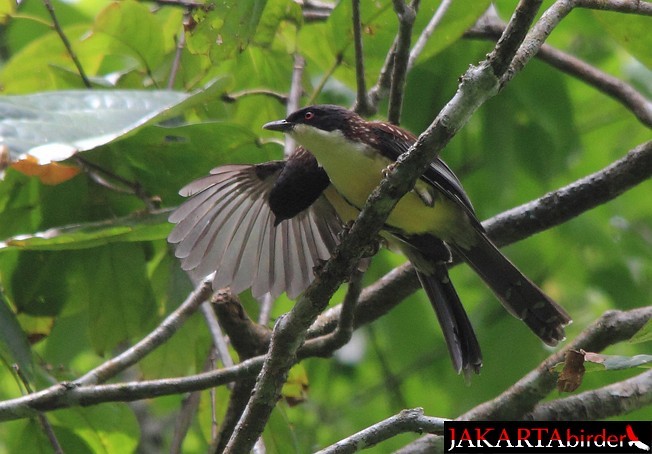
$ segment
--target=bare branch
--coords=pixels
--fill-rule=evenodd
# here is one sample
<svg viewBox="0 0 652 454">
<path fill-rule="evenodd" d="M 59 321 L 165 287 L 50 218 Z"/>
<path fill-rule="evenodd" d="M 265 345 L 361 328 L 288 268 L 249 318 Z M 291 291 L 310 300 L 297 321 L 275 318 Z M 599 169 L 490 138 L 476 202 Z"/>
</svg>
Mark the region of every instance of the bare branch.
<svg viewBox="0 0 652 454">
<path fill-rule="evenodd" d="M 354 44 L 356 68 L 356 77 L 357 95 L 354 110 L 362 115 L 369 115 L 374 112 L 370 109 L 366 88 L 364 62 L 364 58 L 362 44 L 362 38 L 360 12 L 360 0 L 352 0 L 352 23 L 354 39 Z"/>
<path fill-rule="evenodd" d="M 422 52 L 425 46 L 445 15 L 451 5 L 453 0 L 442 0 L 431 19 L 417 40 L 410 53 L 407 68 L 407 72 L 413 67 L 416 60 Z"/>
<path fill-rule="evenodd" d="M 501 77 L 501 85 L 505 84 L 515 76 L 539 50 L 552 31 L 570 12 L 574 8 L 573 0 L 557 0 L 542 16 L 537 22 L 527 36 L 523 44 L 510 62 L 506 71 Z"/>
<path fill-rule="evenodd" d="M 208 298 L 212 292 L 212 285 L 210 279 L 205 279 L 174 312 L 173 312 L 153 331 L 136 344 L 122 353 L 85 374 L 73 383 L 72 387 L 102 383 L 137 362 L 157 347 L 161 345 L 175 333 L 182 325 L 185 320 L 196 311 L 200 304 Z"/>
<path fill-rule="evenodd" d="M 456 419 L 461 420 L 517 420 L 525 418 L 532 419 L 557 419 L 537 414 L 538 408 L 543 408 L 542 412 L 549 411 L 554 402 L 561 402 L 564 407 L 570 398 L 536 405 L 556 387 L 556 374 L 551 371 L 553 366 L 563 360 L 567 351 L 582 349 L 598 352 L 609 346 L 630 339 L 652 316 L 652 306 L 626 311 L 609 311 L 584 331 L 572 342 L 546 359 L 535 369 L 513 385 L 506 391 L 494 399 L 481 404 Z M 632 400 L 644 404 L 652 399 L 651 395 L 643 396 L 644 391 L 639 388 L 629 388 L 624 383 L 631 385 L 641 385 L 649 390 L 652 378 L 651 372 L 647 372 L 621 383 L 624 389 L 630 389 L 624 394 L 633 396 Z M 436 436 L 427 435 L 406 446 L 400 450 L 401 453 L 422 452 L 433 449 L 439 442 Z M 600 393 L 618 389 L 620 384 L 614 384 L 598 390 Z M 585 420 L 591 419 L 591 415 L 577 414 L 575 419 Z M 612 394 L 612 399 L 623 399 L 623 394 Z M 582 401 L 578 399 L 574 404 L 584 408 Z M 574 419 L 563 417 L 562 419 Z"/>
<path fill-rule="evenodd" d="M 388 121 L 395 124 L 399 124 L 402 106 L 405 82 L 407 75 L 408 62 L 410 51 L 412 29 L 415 21 L 419 2 L 414 0 L 411 5 L 406 5 L 403 0 L 393 0 L 394 8 L 399 20 L 399 27 L 395 49 L 390 91 L 389 98 L 388 117 Z"/>
<path fill-rule="evenodd" d="M 533 411 L 525 415 L 522 419 L 539 421 L 546 420 L 599 420 L 625 414 L 652 404 L 652 369 L 633 377 L 604 387 L 537 405 Z"/>
<path fill-rule="evenodd" d="M 563 348 L 549 357 L 536 368 L 495 399 L 484 403 L 459 417 L 460 420 L 492 420 L 497 419 L 504 420 L 519 419 L 531 411 L 535 406 L 539 402 L 555 388 L 556 382 L 556 374 L 551 371 L 554 365 L 563 361 L 567 351 L 583 349 L 588 351 L 599 352 L 611 345 L 627 340 L 637 332 L 652 316 L 652 306 L 626 311 L 609 311 Z"/>
<path fill-rule="evenodd" d="M 213 341 L 213 343 L 217 357 L 225 367 L 232 366 L 234 362 L 229 351 L 226 337 L 220 327 L 216 316 L 210 303 L 205 302 L 201 304 L 200 308 L 204 317 Z"/>
<path fill-rule="evenodd" d="M 406 432 L 443 434 L 445 419 L 425 416 L 422 408 L 416 408 L 403 410 L 398 414 L 365 429 L 318 452 L 317 454 L 340 454 L 353 453 L 363 449 L 371 447 L 381 442 Z"/>
<path fill-rule="evenodd" d="M 499 79 L 503 77 L 510 66 L 514 57 L 521 46 L 525 38 L 529 28 L 542 4 L 542 0 L 520 0 L 505 30 L 488 58 L 488 62 L 492 69 L 495 76 Z"/>
<path fill-rule="evenodd" d="M 56 454 L 63 454 L 64 452 L 48 419 L 43 413 L 38 413 L 37 418 L 38 422 L 46 436 L 53 449 Z M 33 390 L 27 378 L 20 367 L 16 364 L 13 364 L 13 369 L 28 393 L 32 393 Z"/>
<path fill-rule="evenodd" d="M 63 31 L 55 13 L 51 0 L 43 0 L 47 10 L 51 17 L 53 22 L 53 27 L 59 36 L 74 64 L 86 88 L 92 88 L 92 84 L 86 75 L 84 70 L 76 54 L 72 48 L 72 45 Z"/>
<path fill-rule="evenodd" d="M 583 61 L 549 45 L 544 44 L 536 55 L 539 59 L 564 72 L 582 81 L 613 98 L 625 106 L 644 124 L 652 127 L 652 102 L 630 85 L 618 78 L 603 72 Z M 466 33 L 465 37 L 472 38 L 497 40 L 504 30 L 504 25 L 497 16 L 486 16 Z"/>
<path fill-rule="evenodd" d="M 652 16 L 652 5 L 650 2 L 637 0 L 636 1 L 626 0 L 575 0 L 574 2 L 576 7 L 591 9 L 613 11 L 624 13 L 638 14 Z"/>
<path fill-rule="evenodd" d="M 332 333 L 319 337 L 308 340 L 303 346 L 299 352 L 299 357 L 302 358 L 312 356 L 330 356 L 333 352 L 346 344 L 351 338 L 354 329 L 355 313 L 356 305 L 360 296 L 363 272 L 355 269 L 349 282 L 348 290 L 344 300 L 340 307 L 339 318 L 336 328 Z"/>
<path fill-rule="evenodd" d="M 180 63 L 183 50 L 185 46 L 185 28 L 189 17 L 189 13 L 187 11 L 184 15 L 183 23 L 180 27 L 180 30 L 176 38 L 176 46 L 175 53 L 167 83 L 167 89 L 171 89 L 174 87 L 174 83 L 180 67 Z"/>
<path fill-rule="evenodd" d="M 255 96 L 257 95 L 268 96 L 278 101 L 285 106 L 288 101 L 288 96 L 282 93 L 276 92 L 271 90 L 263 89 L 252 89 L 248 90 L 245 90 L 231 94 L 225 93 L 221 95 L 221 99 L 223 102 L 230 103 L 236 102 L 239 98 L 247 96 Z"/>
</svg>

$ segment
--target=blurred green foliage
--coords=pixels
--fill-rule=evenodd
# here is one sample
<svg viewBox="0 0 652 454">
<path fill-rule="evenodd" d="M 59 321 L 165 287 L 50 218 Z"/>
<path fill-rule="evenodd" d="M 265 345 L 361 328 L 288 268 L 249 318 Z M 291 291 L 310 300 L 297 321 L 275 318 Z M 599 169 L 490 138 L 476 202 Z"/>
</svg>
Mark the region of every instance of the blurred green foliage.
<svg viewBox="0 0 652 454">
<path fill-rule="evenodd" d="M 195 11 L 184 21 L 184 9 L 145 2 L 81 0 L 74 2 L 52 1 L 60 23 L 94 88 L 193 91 L 222 78 L 221 92 L 193 106 L 162 125 L 148 125 L 83 153 L 84 158 L 142 186 L 147 193 L 160 197 L 162 209 L 174 207 L 182 200 L 176 193 L 182 185 L 224 163 L 259 162 L 282 157 L 282 147 L 260 125 L 285 116 L 285 107 L 273 97 L 245 92 L 262 89 L 285 93 L 289 88 L 295 51 L 306 57 L 302 100 L 352 105 L 355 89 L 355 63 L 352 42 L 350 1 L 339 2 L 327 21 L 304 21 L 298 4 L 285 0 L 222 0 Z M 46 185 L 9 167 L 0 185 L 0 256 L 1 400 L 17 397 L 23 388 L 10 366 L 17 362 L 37 389 L 78 376 L 145 335 L 185 298 L 191 287 L 164 240 L 170 228 L 164 214 L 145 215 L 143 201 L 96 184 L 85 172 L 59 185 Z M 306 452 L 336 441 L 408 407 L 424 407 L 426 414 L 451 418 L 502 392 L 550 353 L 522 324 L 508 315 L 471 271 L 458 266 L 451 275 L 476 327 L 484 351 L 485 367 L 469 386 L 453 372 L 435 318 L 424 295 L 418 291 L 381 320 L 360 331 L 346 351 L 330 360 L 307 359 L 308 401 L 293 407 L 279 403 L 264 435 L 269 452 Z M 443 156 L 459 174 L 482 219 L 528 201 L 604 167 L 651 135 L 626 108 L 601 92 L 534 60 L 504 91 L 484 105 L 444 151 Z M 648 181 L 613 201 L 556 228 L 507 248 L 507 255 L 571 313 L 575 321 L 567 333 L 571 339 L 606 310 L 632 308 L 652 304 L 652 183 Z M 11 0 L 0 0 L 0 89 L 5 96 L 85 87 L 41 0 L 25 0 L 15 9 Z M 489 1 L 455 2 L 409 74 L 403 109 L 403 125 L 417 133 L 425 129 L 456 89 L 458 77 L 493 48 L 490 42 L 465 40 L 461 35 L 483 13 Z M 646 96 L 652 96 L 649 18 L 583 10 L 572 12 L 552 34 L 550 43 L 635 86 Z M 66 452 L 130 452 L 138 445 L 140 428 L 130 406 L 118 403 L 50 412 L 48 416 Z M 189 375 L 203 370 L 211 338 L 198 315 L 176 335 L 144 360 L 135 374 L 147 378 Z M 397 20 L 390 0 L 361 2 L 367 84 L 374 84 L 396 32 Z M 22 420 L 0 424 L 0 452 L 47 452 L 51 447 L 35 421 Z M 211 395 L 206 391 L 182 452 L 206 452 L 211 432 Z M 168 429 L 171 415 L 179 411 L 183 395 L 148 401 L 148 410 Z M 384 250 L 375 259 L 364 280 L 371 283 L 404 260 Z M 414 31 L 414 43 L 440 2 L 423 0 Z M 580 391 L 635 374 L 637 370 L 593 375 Z M 609 353 L 626 355 L 649 352 L 649 343 L 614 346 Z M 404 435 L 382 445 L 381 453 L 405 444 L 417 435 Z M 218 417 L 225 409 L 229 392 L 221 388 L 215 395 Z M 515 2 L 499 2 L 499 13 L 507 20 Z M 274 318 L 289 308 L 291 303 L 282 297 L 275 307 Z M 25 125 L 17 133 L 48 139 Z M 253 314 L 258 304 L 245 294 L 241 298 Z M 652 419 L 650 409 L 624 417 Z M 164 445 L 169 446 L 172 430 L 161 430 Z M 90 120 L 102 121 L 102 112 L 89 111 Z M 228 103 L 221 94 L 245 94 Z M 34 114 L 46 118 L 49 109 L 43 105 Z M 185 34 L 185 45 L 176 53 L 181 34 Z M 98 134 L 91 126 L 88 138 Z"/>
</svg>

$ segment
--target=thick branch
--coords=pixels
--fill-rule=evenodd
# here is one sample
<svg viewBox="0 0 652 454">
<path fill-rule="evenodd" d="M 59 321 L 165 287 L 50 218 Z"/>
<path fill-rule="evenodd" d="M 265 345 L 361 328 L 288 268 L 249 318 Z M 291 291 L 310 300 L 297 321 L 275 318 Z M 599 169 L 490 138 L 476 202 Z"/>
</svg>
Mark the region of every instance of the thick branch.
<svg viewBox="0 0 652 454">
<path fill-rule="evenodd" d="M 544 420 L 599 420 L 625 414 L 652 404 L 652 369 L 633 377 L 595 390 L 589 391 L 537 405 L 533 411 L 523 416 L 523 419 L 539 421 Z"/>
<path fill-rule="evenodd" d="M 476 407 L 456 419 L 461 420 L 491 420 L 550 419 L 536 413 L 539 407 L 534 407 L 556 387 L 556 374 L 551 372 L 554 365 L 563 361 L 567 351 L 583 349 L 596 352 L 600 351 L 609 346 L 630 339 L 652 316 L 652 306 L 625 311 L 609 311 L 583 332 L 571 343 L 549 357 L 537 367 L 499 396 Z M 427 435 L 401 449 L 400 453 L 424 452 L 432 449 L 439 444 L 438 437 Z M 626 380 L 630 385 L 641 386 L 641 382 L 645 382 L 644 386 L 649 388 L 651 377 L 649 372 L 640 375 L 634 382 Z M 632 397 L 633 401 L 644 404 L 651 396 Z M 619 383 L 601 389 L 603 390 L 617 390 Z M 630 390 L 627 394 L 643 394 L 642 390 L 638 388 L 633 391 Z M 548 404 L 542 404 L 543 411 L 557 400 Z M 578 414 L 575 419 L 592 419 Z M 562 419 L 573 419 L 565 415 Z M 560 400 L 563 404 L 569 398 Z"/>
<path fill-rule="evenodd" d="M 631 85 L 609 74 L 605 73 L 581 60 L 549 45 L 545 44 L 539 50 L 536 57 L 563 72 L 582 81 L 613 98 L 630 110 L 643 124 L 652 127 L 652 102 L 646 98 Z M 497 16 L 485 15 L 482 20 L 466 33 L 465 37 L 472 38 L 497 40 L 504 30 L 504 25 Z"/>
<path fill-rule="evenodd" d="M 443 434 L 444 428 L 444 419 L 432 417 L 424 416 L 422 408 L 402 410 L 399 414 L 398 414 L 365 429 L 318 452 L 317 454 L 340 454 L 353 453 L 363 449 L 368 448 L 388 439 L 403 433 L 410 432 L 422 433 L 426 432 L 431 433 Z"/>
<path fill-rule="evenodd" d="M 576 339 L 554 354 L 549 357 L 536 368 L 498 397 L 482 404 L 457 418 L 463 420 L 500 420 L 521 419 L 533 409 L 536 405 L 556 387 L 556 374 L 551 371 L 554 365 L 563 361 L 568 350 L 582 350 L 598 352 L 609 346 L 630 339 L 652 316 L 652 306 L 626 311 L 608 311 L 597 321 L 579 335 Z"/>
</svg>

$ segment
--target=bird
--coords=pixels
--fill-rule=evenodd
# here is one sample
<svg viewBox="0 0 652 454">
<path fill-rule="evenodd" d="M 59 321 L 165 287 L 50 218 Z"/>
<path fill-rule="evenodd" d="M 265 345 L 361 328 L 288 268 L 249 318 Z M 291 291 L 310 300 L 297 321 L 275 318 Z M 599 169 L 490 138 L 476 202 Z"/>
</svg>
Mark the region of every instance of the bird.
<svg viewBox="0 0 652 454">
<path fill-rule="evenodd" d="M 477 217 L 470 200 L 456 175 L 440 158 L 436 158 L 419 178 L 414 187 L 399 200 L 385 222 L 381 234 L 389 238 L 410 260 L 439 320 L 454 368 L 468 376 L 472 372 L 479 373 L 482 363 L 481 349 L 470 320 L 449 277 L 447 267 L 454 253 L 463 258 L 488 286 L 509 313 L 522 321 L 547 345 L 554 346 L 565 338 L 564 327 L 572 321 L 569 314 L 520 271 L 490 240 Z M 390 166 L 417 141 L 415 134 L 388 122 L 365 120 L 356 113 L 341 106 L 325 104 L 305 107 L 292 113 L 284 119 L 266 123 L 263 129 L 285 133 L 313 155 L 328 177 L 330 185 L 356 214 L 362 209 L 371 193 L 380 183 Z M 344 220 L 351 215 L 339 213 Z"/>
<path fill-rule="evenodd" d="M 293 300 L 315 279 L 313 269 L 330 257 L 339 241 L 343 223 L 333 207 L 333 203 L 341 205 L 340 211 L 346 211 L 346 204 L 338 196 L 324 170 L 318 165 L 314 156 L 302 147 L 297 147 L 287 159 L 249 165 L 225 165 L 212 169 L 209 175 L 193 181 L 178 192 L 188 199 L 169 215 L 169 221 L 176 224 L 168 236 L 168 242 L 175 245 L 175 254 L 181 261 L 181 267 L 199 280 L 215 272 L 211 287 L 216 290 L 228 286 L 236 295 L 250 287 L 253 297 L 260 299 L 269 293 L 274 299 L 284 292 Z"/>
</svg>

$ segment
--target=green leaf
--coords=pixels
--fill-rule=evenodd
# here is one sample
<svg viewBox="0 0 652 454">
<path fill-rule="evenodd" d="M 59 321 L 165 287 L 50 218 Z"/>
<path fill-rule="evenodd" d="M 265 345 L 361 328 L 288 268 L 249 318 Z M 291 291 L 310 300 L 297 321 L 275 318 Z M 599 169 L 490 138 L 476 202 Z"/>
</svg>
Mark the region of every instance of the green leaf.
<svg viewBox="0 0 652 454">
<path fill-rule="evenodd" d="M 233 0 L 220 0 L 211 11 L 197 13 L 195 17 L 197 24 L 187 38 L 188 49 L 193 53 L 210 55 L 212 62 L 221 62 L 232 57 L 246 48 L 252 39 L 264 10 L 267 0 L 251 0 L 247 1 Z"/>
<path fill-rule="evenodd" d="M 172 226 L 166 220 L 172 210 L 159 210 L 154 213 L 138 213 L 117 219 L 52 228 L 42 232 L 28 235 L 20 235 L 0 242 L 0 252 L 11 250 L 49 250 L 47 251 L 86 249 L 116 242 L 125 242 L 148 241 L 166 238 Z"/>
<path fill-rule="evenodd" d="M 652 340 L 652 318 L 646 322 L 646 324 L 628 341 L 631 343 L 640 343 L 650 341 Z"/>
<path fill-rule="evenodd" d="M 91 341 L 96 351 L 101 354 L 114 348 L 119 342 L 143 334 L 147 328 L 153 326 L 157 312 L 152 290 L 146 274 L 146 265 L 143 247 L 138 244 L 114 243 L 86 253 L 86 268 L 90 271 L 85 278 L 89 283 L 89 312 Z"/>
<path fill-rule="evenodd" d="M 184 110 L 205 101 L 221 91 L 226 81 L 226 77 L 218 80 L 205 89 L 192 94 L 162 90 L 114 90 L 110 91 L 94 90 L 78 90 L 51 92 L 20 96 L 8 96 L 0 99 L 0 144 L 8 147 L 11 160 L 15 160 L 25 153 L 35 157 L 43 164 L 66 159 L 78 152 L 94 148 L 133 133 L 144 126 L 178 114 Z"/>
<path fill-rule="evenodd" d="M 67 428 L 83 441 L 89 448 L 88 452 L 99 453 L 135 452 L 140 435 L 138 423 L 133 413 L 126 403 L 107 403 L 102 405 L 84 408 L 76 408 L 61 410 L 51 413 L 51 421 L 58 426 Z M 71 449 L 65 452 L 78 452 Z"/>
<path fill-rule="evenodd" d="M 270 45 L 274 38 L 277 30 L 282 21 L 288 21 L 298 25 L 302 23 L 302 14 L 301 7 L 297 3 L 284 0 L 268 0 L 253 38 L 256 45 L 266 47 Z"/>
<path fill-rule="evenodd" d="M 22 329 L 1 288 L 0 289 L 0 357 L 6 365 L 16 364 L 21 370 L 24 375 L 31 381 L 33 377 L 33 359 L 29 343 Z"/>
<path fill-rule="evenodd" d="M 648 17 L 633 15 L 626 15 L 618 12 L 602 11 L 595 11 L 594 15 L 611 36 L 622 46 L 641 62 L 649 68 L 652 68 L 652 57 L 650 53 L 652 46 L 652 34 L 650 34 L 650 20 Z"/>
<path fill-rule="evenodd" d="M 110 37 L 109 50 L 118 54 L 123 53 L 132 57 L 140 62 L 149 72 L 160 64 L 164 56 L 166 47 L 170 48 L 172 44 L 163 42 L 164 32 L 155 15 L 151 14 L 148 7 L 144 4 L 129 0 L 118 2 L 113 2 L 102 11 L 97 17 L 93 29 L 93 34 L 100 33 Z"/>
</svg>

